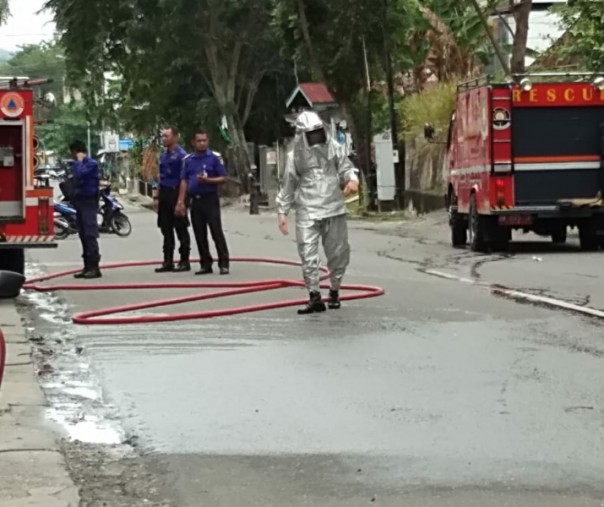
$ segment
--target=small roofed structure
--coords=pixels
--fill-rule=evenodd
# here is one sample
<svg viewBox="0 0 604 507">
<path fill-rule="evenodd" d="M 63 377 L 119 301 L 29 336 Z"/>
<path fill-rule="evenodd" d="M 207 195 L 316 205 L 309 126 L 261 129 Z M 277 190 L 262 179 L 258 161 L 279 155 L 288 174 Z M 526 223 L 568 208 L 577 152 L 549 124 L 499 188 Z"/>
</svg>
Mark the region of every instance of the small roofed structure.
<svg viewBox="0 0 604 507">
<path fill-rule="evenodd" d="M 286 104 L 288 111 L 293 112 L 297 112 L 304 110 L 326 111 L 326 110 L 338 108 L 338 104 L 325 84 L 321 83 L 300 83 L 291 95 Z"/>
</svg>

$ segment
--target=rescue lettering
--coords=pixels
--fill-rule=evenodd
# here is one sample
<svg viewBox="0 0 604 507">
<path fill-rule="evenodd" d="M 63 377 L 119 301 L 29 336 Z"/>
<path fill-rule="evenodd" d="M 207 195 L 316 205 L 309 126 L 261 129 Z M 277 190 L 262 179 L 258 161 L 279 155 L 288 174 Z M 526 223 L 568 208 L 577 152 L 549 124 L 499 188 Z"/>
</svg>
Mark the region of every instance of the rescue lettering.
<svg viewBox="0 0 604 507">
<path fill-rule="evenodd" d="M 513 93 L 513 102 L 518 105 L 533 106 L 547 105 L 570 106 L 588 106 L 593 105 L 598 106 L 604 106 L 604 90 L 599 91 L 590 85 L 569 86 L 569 85 L 558 84 L 556 85 L 535 85 L 528 91 L 523 91 L 518 88 L 514 88 Z"/>
</svg>

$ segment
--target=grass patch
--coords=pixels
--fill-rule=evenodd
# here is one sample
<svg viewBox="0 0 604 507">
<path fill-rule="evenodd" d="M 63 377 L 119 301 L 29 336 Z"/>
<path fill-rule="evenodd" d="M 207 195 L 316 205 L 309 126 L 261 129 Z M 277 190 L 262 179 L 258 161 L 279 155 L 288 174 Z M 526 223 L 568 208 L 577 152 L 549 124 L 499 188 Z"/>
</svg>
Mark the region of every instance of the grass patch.
<svg viewBox="0 0 604 507">
<path fill-rule="evenodd" d="M 437 83 L 424 91 L 410 96 L 403 101 L 399 107 L 402 120 L 402 130 L 407 133 L 412 133 L 417 134 L 422 133 L 426 123 L 430 123 L 438 130 L 447 129 L 455 106 L 455 102 L 457 87 L 457 82 L 448 82 L 444 83 Z"/>
</svg>

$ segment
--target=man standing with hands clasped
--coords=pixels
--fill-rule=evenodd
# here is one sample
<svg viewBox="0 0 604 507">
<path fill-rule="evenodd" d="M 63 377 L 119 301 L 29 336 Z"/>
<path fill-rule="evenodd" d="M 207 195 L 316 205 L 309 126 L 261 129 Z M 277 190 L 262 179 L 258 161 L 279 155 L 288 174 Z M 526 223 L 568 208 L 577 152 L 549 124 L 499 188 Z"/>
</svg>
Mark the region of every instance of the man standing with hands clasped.
<svg viewBox="0 0 604 507">
<path fill-rule="evenodd" d="M 186 212 L 176 216 L 176 209 L 178 197 L 181 173 L 186 152 L 177 142 L 178 138 L 178 131 L 173 127 L 167 127 L 161 132 L 162 141 L 166 149 L 160 156 L 159 173 L 159 185 L 153 196 L 154 209 L 158 214 L 157 224 L 163 236 L 163 250 L 164 260 L 162 266 L 154 270 L 158 273 L 177 271 L 178 272 L 191 271 L 189 259 L 191 246 L 190 247 L 189 223 Z M 180 262 L 174 267 L 175 231 L 180 243 Z"/>
<path fill-rule="evenodd" d="M 344 196 L 358 192 L 359 182 L 356 169 L 347 157 L 341 154 L 339 145 L 332 139 L 326 126 L 315 112 L 305 111 L 297 117 L 295 137 L 287 153 L 283 185 L 277 197 L 279 228 L 284 235 L 288 234 L 287 215 L 292 208 L 296 213 L 296 237 L 305 285 L 309 293 L 309 303 L 303 308 L 298 310 L 298 314 L 308 314 L 327 310 L 320 292 L 320 270 L 319 241 L 322 241 L 327 260 L 331 283 L 328 304 L 331 309 L 340 309 L 339 289 L 350 259 L 350 253 Z"/>
<path fill-rule="evenodd" d="M 186 202 L 187 196 L 191 201 L 191 220 L 200 256 L 201 269 L 195 275 L 203 275 L 212 273 L 213 260 L 209 247 L 207 231 L 208 226 L 217 251 L 219 269 L 221 275 L 229 275 L 229 252 L 221 221 L 221 212 L 218 187 L 226 181 L 226 171 L 219 157 L 208 148 L 209 140 L 207 132 L 203 130 L 198 130 L 193 137 L 194 153 L 185 158 L 181 179 L 180 189 L 177 207 L 177 214 L 182 215 L 186 214 Z"/>
</svg>

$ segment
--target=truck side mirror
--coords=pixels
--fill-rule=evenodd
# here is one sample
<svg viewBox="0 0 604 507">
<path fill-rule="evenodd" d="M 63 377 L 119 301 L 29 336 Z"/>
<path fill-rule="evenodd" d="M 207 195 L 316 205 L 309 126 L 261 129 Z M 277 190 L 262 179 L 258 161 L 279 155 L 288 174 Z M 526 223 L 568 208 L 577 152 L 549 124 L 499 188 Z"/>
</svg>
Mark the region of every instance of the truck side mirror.
<svg viewBox="0 0 604 507">
<path fill-rule="evenodd" d="M 424 126 L 424 136 L 426 140 L 431 141 L 434 139 L 435 131 L 434 127 L 431 123 L 426 123 Z"/>
</svg>

